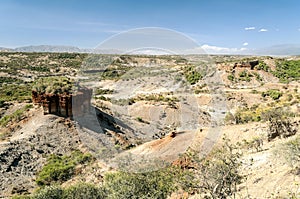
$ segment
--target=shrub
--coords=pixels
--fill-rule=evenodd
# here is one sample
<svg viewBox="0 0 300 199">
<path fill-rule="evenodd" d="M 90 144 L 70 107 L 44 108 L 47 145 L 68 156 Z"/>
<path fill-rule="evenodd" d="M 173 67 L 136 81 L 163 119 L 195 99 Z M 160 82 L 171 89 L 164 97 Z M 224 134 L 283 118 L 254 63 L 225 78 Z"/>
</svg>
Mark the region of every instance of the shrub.
<svg viewBox="0 0 300 199">
<path fill-rule="evenodd" d="M 234 81 L 235 77 L 233 76 L 235 75 L 229 74 L 227 77 L 228 80 L 233 81 Z"/>
<path fill-rule="evenodd" d="M 255 109 L 257 110 L 252 110 L 245 108 L 243 109 L 238 109 L 234 115 L 235 123 L 237 124 L 241 124 L 251 122 L 257 122 L 261 120 L 261 110 Z"/>
<path fill-rule="evenodd" d="M 252 149 L 252 152 L 254 148 L 256 151 L 257 152 L 262 151 L 263 141 L 264 140 L 260 137 L 253 137 L 252 139 L 248 140 L 243 140 L 243 142 L 244 146 L 248 149 Z"/>
<path fill-rule="evenodd" d="M 45 78 L 41 78 L 34 82 L 32 90 L 33 90 L 39 93 L 49 93 L 54 94 L 69 93 L 72 91 L 74 84 L 71 79 L 64 77 L 47 77 Z"/>
<path fill-rule="evenodd" d="M 191 85 L 196 84 L 199 80 L 203 78 L 202 74 L 198 71 L 197 70 L 195 66 L 188 66 L 184 68 L 184 75 L 186 79 Z"/>
<path fill-rule="evenodd" d="M 233 114 L 229 112 L 227 112 L 225 116 L 225 119 L 224 120 L 226 124 L 233 124 L 235 122 L 235 118 Z"/>
<path fill-rule="evenodd" d="M 268 72 L 270 71 L 270 67 L 264 62 L 259 62 L 259 64 L 254 67 L 258 70 L 262 70 Z"/>
<path fill-rule="evenodd" d="M 239 80 L 244 81 L 250 82 L 251 80 L 251 76 L 253 75 L 251 75 L 245 70 L 243 70 L 243 71 L 239 73 Z"/>
<path fill-rule="evenodd" d="M 55 185 L 47 186 L 37 190 L 34 194 L 26 196 L 14 196 L 13 199 L 98 199 L 107 198 L 107 196 L 103 188 L 94 186 L 95 185 L 80 182 L 74 185 L 68 186 L 70 187 L 62 188 L 61 186 Z"/>
<path fill-rule="evenodd" d="M 50 72 L 50 69 L 48 67 L 38 66 L 27 66 L 26 68 L 29 70 L 33 71 L 42 72 Z"/>
<path fill-rule="evenodd" d="M 268 96 L 272 98 L 273 100 L 277 100 L 281 97 L 283 93 L 281 92 L 277 89 L 271 89 L 267 91 L 262 93 L 262 97 L 264 97 Z"/>
<path fill-rule="evenodd" d="M 131 105 L 135 103 L 135 99 L 131 98 L 127 99 L 116 99 L 118 100 L 114 99 L 106 98 L 104 99 L 109 99 L 109 102 L 110 100 L 112 104 L 118 105 L 122 106 Z"/>
<path fill-rule="evenodd" d="M 143 122 L 143 119 L 141 117 L 137 117 L 136 120 L 140 122 Z"/>
<path fill-rule="evenodd" d="M 257 81 L 262 82 L 263 80 L 264 79 L 260 76 L 261 75 L 255 72 L 252 72 L 252 73 L 256 78 Z"/>
<path fill-rule="evenodd" d="M 239 173 L 239 169 L 242 164 L 241 158 L 242 154 L 238 151 L 236 146 L 229 143 L 230 140 L 224 139 L 224 143 L 221 147 L 216 149 L 212 152 L 206 157 L 199 161 L 199 171 L 198 176 L 199 180 L 198 187 L 200 193 L 203 193 L 207 196 L 203 198 L 227 198 L 235 195 L 237 191 L 237 185 L 242 182 L 243 176 Z"/>
<path fill-rule="evenodd" d="M 10 83 L 17 83 L 18 84 L 23 83 L 25 82 L 21 80 L 16 78 L 10 77 L 0 77 L 0 84 L 7 83 L 5 84 Z"/>
<path fill-rule="evenodd" d="M 277 137 L 288 137 L 293 135 L 296 134 L 297 131 L 293 126 L 291 122 L 288 117 L 291 113 L 288 112 L 283 110 L 281 108 L 275 109 L 274 109 L 267 111 L 261 115 L 264 120 L 269 122 L 268 127 L 268 141 L 270 141 L 276 138 Z"/>
<path fill-rule="evenodd" d="M 89 154 L 83 154 L 83 153 L 79 151 L 75 151 L 70 155 L 60 156 L 52 154 L 50 156 L 48 159 L 46 164 L 38 174 L 36 181 L 37 184 L 41 186 L 45 185 L 49 185 L 54 183 L 57 182 L 63 182 L 69 179 L 74 175 L 75 171 L 75 166 L 79 164 L 83 164 L 84 163 L 89 162 L 92 160 L 92 156 Z"/>
<path fill-rule="evenodd" d="M 95 91 L 95 95 L 99 95 L 112 94 L 114 91 L 110 89 L 103 89 L 97 88 Z"/>
<path fill-rule="evenodd" d="M 5 105 L 5 100 L 0 99 L 0 108 L 4 107 Z"/>
<path fill-rule="evenodd" d="M 133 99 L 135 101 L 146 101 L 163 102 L 177 102 L 180 100 L 176 97 L 167 97 L 162 94 L 156 94 L 144 95 L 142 94 Z"/>
<path fill-rule="evenodd" d="M 132 67 L 128 66 L 117 65 L 113 65 L 115 66 L 113 67 L 106 68 L 102 74 L 101 79 L 118 79 L 132 69 Z"/>
<path fill-rule="evenodd" d="M 254 89 L 249 92 L 252 94 L 258 94 L 260 92 Z"/>
<path fill-rule="evenodd" d="M 49 186 L 47 187 L 46 187 L 42 189 L 41 189 L 34 194 L 33 195 L 32 199 L 63 199 L 63 191 L 61 187 L 57 186 Z"/>
<path fill-rule="evenodd" d="M 243 70 L 243 71 L 239 73 L 239 77 L 247 77 L 248 75 L 247 71 L 245 70 Z"/>
<path fill-rule="evenodd" d="M 300 60 L 284 60 L 286 61 L 277 62 L 276 69 L 273 73 L 273 75 L 279 78 L 280 82 L 285 83 L 287 83 L 294 80 L 299 80 L 300 78 Z"/>
<path fill-rule="evenodd" d="M 17 196 L 13 196 L 12 199 L 32 199 L 32 197 L 28 195 L 15 195 Z"/>
<path fill-rule="evenodd" d="M 300 174 L 300 137 L 299 135 L 293 139 L 288 141 L 280 146 L 277 150 L 274 151 L 275 155 L 279 156 L 280 157 L 284 157 L 285 160 L 294 171 L 298 174 Z"/>
<path fill-rule="evenodd" d="M 130 198 L 134 199 L 159 198 L 167 198 L 176 188 L 176 183 L 175 174 L 169 169 L 163 169 L 163 170 L 147 172 L 145 173 L 130 173 L 121 171 L 112 173 L 107 173 L 104 178 L 104 186 L 108 193 L 108 198 L 115 199 L 120 199 L 124 198 L 125 199 Z"/>
<path fill-rule="evenodd" d="M 100 188 L 97 187 L 91 184 L 85 183 L 78 183 L 63 190 L 63 199 L 100 199 L 105 198 L 107 197 L 105 192 L 104 189 Z"/>
<path fill-rule="evenodd" d="M 21 102 L 27 100 L 31 100 L 31 87 L 32 89 L 31 83 L 20 83 L 19 85 L 17 80 L 16 82 L 11 84 L 3 85 L 0 88 L 0 99 L 7 102 L 11 101 L 16 100 Z"/>
<path fill-rule="evenodd" d="M 98 99 L 104 101 L 111 101 L 111 98 L 103 96 L 103 95 L 99 96 L 96 96 L 93 98 Z"/>
<path fill-rule="evenodd" d="M 24 107 L 15 111 L 15 112 L 9 115 L 6 115 L 0 119 L 0 126 L 4 127 L 5 126 L 10 122 L 19 122 L 22 118 L 23 117 L 25 112 L 29 110 L 29 109 L 33 107 L 31 106 L 33 105 L 29 104 Z"/>
</svg>

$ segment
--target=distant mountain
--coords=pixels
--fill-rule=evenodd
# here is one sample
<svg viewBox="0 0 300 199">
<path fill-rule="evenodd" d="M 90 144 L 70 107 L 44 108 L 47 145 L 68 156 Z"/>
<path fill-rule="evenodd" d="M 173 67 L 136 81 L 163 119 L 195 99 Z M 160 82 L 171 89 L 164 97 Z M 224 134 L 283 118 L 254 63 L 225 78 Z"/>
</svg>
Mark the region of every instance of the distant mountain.
<svg viewBox="0 0 300 199">
<path fill-rule="evenodd" d="M 123 52 L 119 50 L 115 49 L 98 49 L 80 48 L 73 46 L 53 45 L 31 45 L 29 46 L 25 46 L 14 48 L 8 48 L 0 47 L 0 51 L 22 52 L 67 52 L 82 53 L 86 53 L 105 54 L 122 54 Z"/>
<path fill-rule="evenodd" d="M 300 55 L 300 44 L 284 44 L 280 45 L 276 45 L 265 48 L 258 49 L 253 51 L 253 54 L 264 55 L 283 55 L 281 56 L 288 55 Z"/>
<path fill-rule="evenodd" d="M 3 52 L 7 52 L 12 51 L 14 50 L 10 48 L 0 47 L 0 51 Z"/>
<path fill-rule="evenodd" d="M 15 48 L 14 51 L 19 52 L 81 52 L 81 49 L 77 47 L 71 46 L 59 46 L 53 45 L 39 45 L 37 46 L 27 46 Z"/>
<path fill-rule="evenodd" d="M 197 48 L 190 51 L 184 52 L 184 54 L 230 54 L 253 55 L 276 55 L 280 56 L 291 55 L 300 55 L 300 44 L 283 44 L 281 45 L 276 45 L 264 48 L 258 49 L 248 49 L 244 48 L 240 49 L 234 48 L 228 48 L 213 46 L 209 46 L 207 45 L 201 46 L 200 50 Z M 98 48 L 94 49 L 90 48 L 79 48 L 74 46 L 54 45 L 39 45 L 35 46 L 31 44 L 30 46 L 26 46 L 15 48 L 10 48 L 0 47 L 0 51 L 13 52 L 69 52 L 84 53 L 107 54 L 121 54 L 126 53 L 120 50 L 114 49 L 106 49 Z"/>
</svg>

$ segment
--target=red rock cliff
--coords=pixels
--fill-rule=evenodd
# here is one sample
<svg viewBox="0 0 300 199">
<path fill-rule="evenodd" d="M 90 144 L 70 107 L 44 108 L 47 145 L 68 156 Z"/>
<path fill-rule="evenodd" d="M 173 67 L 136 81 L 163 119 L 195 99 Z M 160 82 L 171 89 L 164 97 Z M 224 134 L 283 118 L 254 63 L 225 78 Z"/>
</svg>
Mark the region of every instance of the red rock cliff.
<svg viewBox="0 0 300 199">
<path fill-rule="evenodd" d="M 81 115 L 85 112 L 89 110 L 92 92 L 92 90 L 90 89 L 80 89 L 74 94 L 65 93 L 59 94 L 41 93 L 35 92 L 37 91 L 32 91 L 32 97 L 33 103 L 42 105 L 43 106 L 44 112 L 44 114 L 54 114 L 65 117 L 73 117 L 73 115 Z"/>
</svg>

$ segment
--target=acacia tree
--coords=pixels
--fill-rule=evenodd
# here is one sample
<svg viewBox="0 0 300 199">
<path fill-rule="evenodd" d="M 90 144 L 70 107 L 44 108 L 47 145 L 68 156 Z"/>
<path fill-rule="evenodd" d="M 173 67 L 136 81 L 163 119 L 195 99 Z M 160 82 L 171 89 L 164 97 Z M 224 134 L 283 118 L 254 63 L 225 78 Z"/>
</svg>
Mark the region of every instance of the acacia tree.
<svg viewBox="0 0 300 199">
<path fill-rule="evenodd" d="M 297 130 L 292 124 L 291 119 L 290 121 L 289 116 L 292 114 L 287 111 L 285 111 L 281 108 L 276 108 L 278 109 L 273 109 L 264 113 L 263 115 L 263 119 L 269 123 L 268 126 L 268 141 L 270 141 L 276 138 L 277 137 L 283 137 L 283 138 L 291 136 L 296 134 Z"/>
<path fill-rule="evenodd" d="M 224 138 L 224 143 L 221 147 L 216 149 L 212 152 L 206 157 L 201 159 L 194 159 L 197 163 L 197 167 L 195 171 L 198 181 L 195 188 L 197 189 L 200 194 L 203 194 L 203 197 L 207 198 L 220 199 L 227 198 L 231 196 L 235 197 L 235 194 L 237 190 L 237 185 L 241 183 L 243 176 L 239 173 L 239 169 L 242 163 L 240 159 L 242 154 L 239 152 L 238 148 L 234 145 L 229 143 L 229 140 Z"/>
</svg>

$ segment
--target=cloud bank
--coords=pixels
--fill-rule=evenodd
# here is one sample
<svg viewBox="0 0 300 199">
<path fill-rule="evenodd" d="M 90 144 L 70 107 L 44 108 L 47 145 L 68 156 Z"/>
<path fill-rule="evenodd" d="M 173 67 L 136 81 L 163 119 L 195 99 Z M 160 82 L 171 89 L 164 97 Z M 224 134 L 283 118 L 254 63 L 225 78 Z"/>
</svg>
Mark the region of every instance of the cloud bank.
<svg viewBox="0 0 300 199">
<path fill-rule="evenodd" d="M 230 48 L 224 47 L 212 46 L 205 44 L 200 47 L 207 53 L 210 54 L 243 54 L 247 53 L 248 49 L 246 48 Z"/>
<path fill-rule="evenodd" d="M 260 32 L 267 32 L 268 30 L 263 28 L 258 31 Z"/>
<path fill-rule="evenodd" d="M 243 29 L 247 31 L 250 30 L 255 30 L 257 28 L 253 27 L 246 27 Z"/>
</svg>

